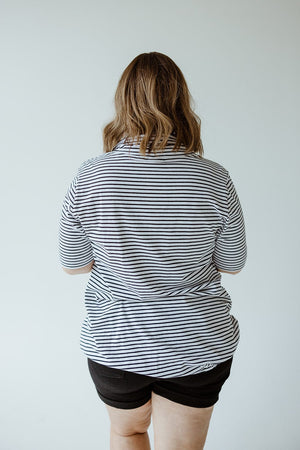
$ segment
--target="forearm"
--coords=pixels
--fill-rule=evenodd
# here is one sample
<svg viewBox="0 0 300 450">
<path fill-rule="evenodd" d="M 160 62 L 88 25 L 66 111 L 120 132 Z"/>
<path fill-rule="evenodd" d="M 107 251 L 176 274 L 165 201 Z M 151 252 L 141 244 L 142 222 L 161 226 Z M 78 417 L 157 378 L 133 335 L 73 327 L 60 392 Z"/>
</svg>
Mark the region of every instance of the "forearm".
<svg viewBox="0 0 300 450">
<path fill-rule="evenodd" d="M 93 266 L 95 261 L 93 259 L 89 264 L 83 267 L 76 269 L 72 269 L 64 268 L 63 266 L 63 270 L 67 273 L 73 275 L 87 273 L 91 272 Z"/>
</svg>

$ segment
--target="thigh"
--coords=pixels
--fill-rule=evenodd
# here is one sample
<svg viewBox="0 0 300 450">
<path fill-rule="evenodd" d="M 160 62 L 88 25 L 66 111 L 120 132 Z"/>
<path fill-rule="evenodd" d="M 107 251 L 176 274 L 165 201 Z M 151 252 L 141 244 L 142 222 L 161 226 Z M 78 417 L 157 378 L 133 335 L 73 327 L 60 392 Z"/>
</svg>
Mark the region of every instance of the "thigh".
<svg viewBox="0 0 300 450">
<path fill-rule="evenodd" d="M 151 403 L 151 382 L 153 380 L 149 377 L 110 367 L 100 364 L 88 358 L 88 365 L 91 377 L 93 381 L 99 397 L 104 402 L 109 415 L 112 429 L 117 433 L 123 435 L 130 435 L 136 433 L 144 433 L 150 427 L 152 410 Z"/>
<path fill-rule="evenodd" d="M 180 450 L 201 450 L 205 442 L 214 405 L 218 400 L 220 391 L 224 383 L 229 376 L 232 362 L 232 357 L 230 359 L 220 364 L 211 370 L 194 375 L 167 379 L 159 379 L 153 384 L 152 401 L 152 416 L 154 433 L 155 445 L 156 450 Z"/>
<path fill-rule="evenodd" d="M 174 402 L 153 392 L 152 393 L 152 419 L 154 434 L 154 444 L 156 450 L 203 450 L 214 405 L 205 408 L 201 408 L 188 406 Z"/>
<path fill-rule="evenodd" d="M 106 404 L 106 406 L 110 419 L 112 429 L 117 433 L 121 435 L 131 435 L 135 433 L 143 433 L 147 431 L 151 423 L 152 405 L 152 401 L 151 399 L 141 406 L 136 408 L 130 409 L 122 409 L 110 406 Z"/>
</svg>

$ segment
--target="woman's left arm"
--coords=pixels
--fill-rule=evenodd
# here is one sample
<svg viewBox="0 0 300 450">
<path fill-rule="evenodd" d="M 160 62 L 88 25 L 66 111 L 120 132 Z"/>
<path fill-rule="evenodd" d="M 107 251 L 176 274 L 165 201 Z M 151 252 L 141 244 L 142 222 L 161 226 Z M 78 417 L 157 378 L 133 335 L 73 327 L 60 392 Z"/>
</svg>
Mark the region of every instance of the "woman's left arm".
<svg viewBox="0 0 300 450">
<path fill-rule="evenodd" d="M 85 266 L 80 268 L 75 269 L 71 269 L 65 268 L 63 266 L 63 270 L 67 273 L 73 275 L 78 274 L 87 273 L 91 271 L 94 263 L 94 259 L 92 262 Z"/>
<path fill-rule="evenodd" d="M 59 257 L 63 270 L 69 274 L 76 274 L 87 273 L 91 271 L 94 263 L 94 257 L 92 243 L 88 237 L 79 217 L 75 210 L 78 178 L 78 174 L 72 181 L 68 188 L 63 201 L 59 225 Z"/>
</svg>

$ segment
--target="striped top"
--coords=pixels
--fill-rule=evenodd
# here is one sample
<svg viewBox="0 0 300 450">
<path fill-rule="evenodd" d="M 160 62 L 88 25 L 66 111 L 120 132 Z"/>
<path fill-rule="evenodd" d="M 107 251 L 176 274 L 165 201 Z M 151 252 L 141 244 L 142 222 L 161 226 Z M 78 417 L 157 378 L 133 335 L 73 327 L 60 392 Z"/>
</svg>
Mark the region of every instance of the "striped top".
<svg viewBox="0 0 300 450">
<path fill-rule="evenodd" d="M 240 336 L 238 320 L 230 314 L 231 297 L 221 284 L 221 275 L 217 268 L 226 271 L 237 271 L 245 266 L 247 251 L 244 219 L 240 201 L 229 173 L 221 164 L 194 154 L 184 154 L 184 146 L 174 153 L 175 136 L 170 135 L 166 148 L 156 154 L 140 155 L 138 143 L 125 144 L 124 138 L 110 152 L 88 159 L 81 164 L 64 197 L 59 227 L 59 259 L 63 267 L 73 269 L 82 267 L 95 260 L 85 291 L 85 305 L 87 314 L 81 326 L 80 348 L 87 357 L 104 365 L 145 375 L 163 378 L 191 375 L 209 370 L 232 356 L 237 347 Z"/>
</svg>

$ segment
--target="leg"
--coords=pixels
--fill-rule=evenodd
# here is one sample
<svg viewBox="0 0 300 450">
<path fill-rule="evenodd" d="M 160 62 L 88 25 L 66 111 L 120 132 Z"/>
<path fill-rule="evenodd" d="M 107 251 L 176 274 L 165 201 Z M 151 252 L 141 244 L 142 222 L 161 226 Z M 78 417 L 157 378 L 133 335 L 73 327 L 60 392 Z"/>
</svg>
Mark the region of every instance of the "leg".
<svg viewBox="0 0 300 450">
<path fill-rule="evenodd" d="M 206 408 L 198 408 L 183 405 L 172 401 L 152 392 L 152 412 L 154 435 L 155 450 L 203 450 L 214 405 Z"/>
<path fill-rule="evenodd" d="M 120 409 L 107 405 L 105 405 L 108 411 L 111 423 L 110 436 L 110 450 L 150 450 L 150 443 L 148 433 L 147 431 L 150 425 L 151 421 L 152 404 L 151 399 L 148 402 L 140 407 L 132 409 Z"/>
</svg>

